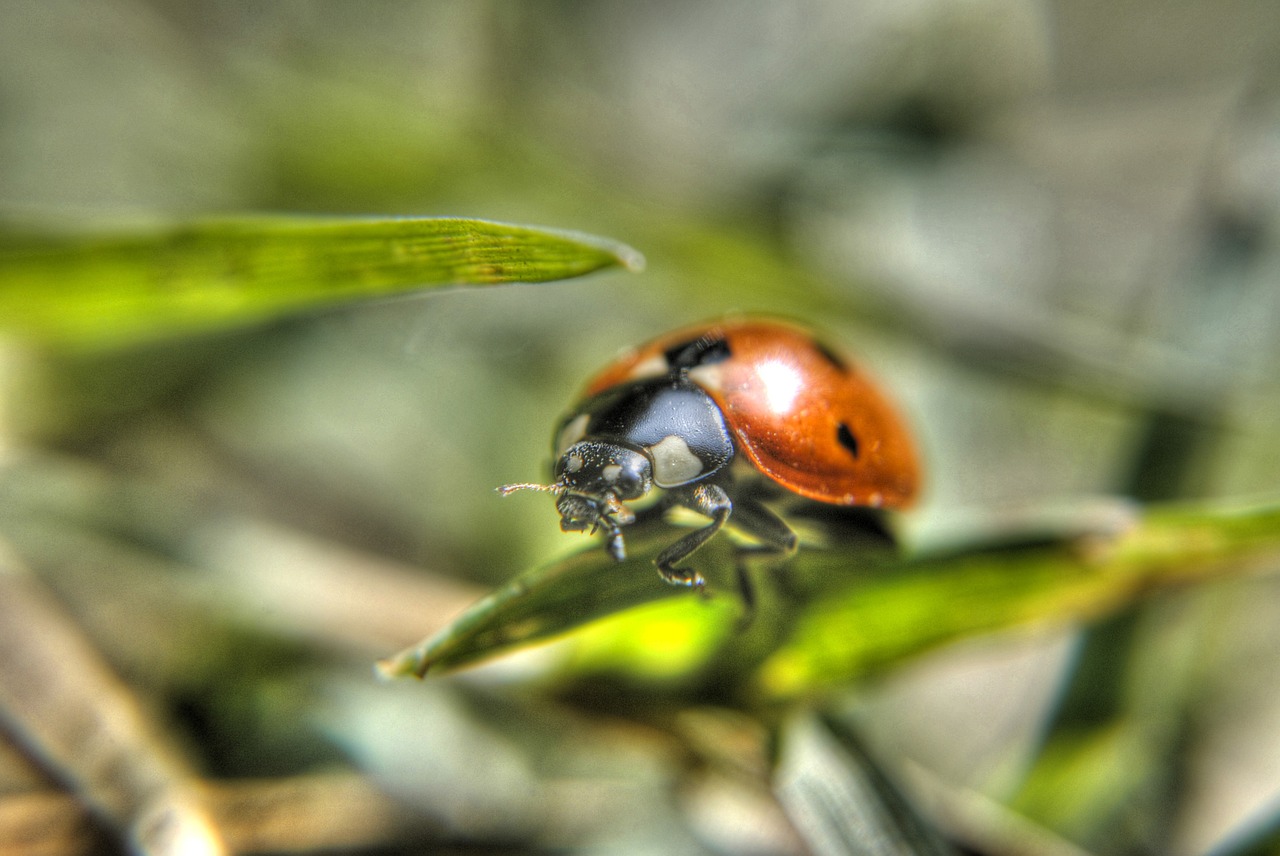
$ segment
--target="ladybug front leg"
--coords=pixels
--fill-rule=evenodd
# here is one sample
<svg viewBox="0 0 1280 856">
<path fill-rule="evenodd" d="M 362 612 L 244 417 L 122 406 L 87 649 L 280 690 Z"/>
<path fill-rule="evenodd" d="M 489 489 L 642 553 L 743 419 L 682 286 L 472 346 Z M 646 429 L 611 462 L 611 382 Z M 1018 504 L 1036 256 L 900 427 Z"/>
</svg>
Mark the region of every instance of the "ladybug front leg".
<svg viewBox="0 0 1280 856">
<path fill-rule="evenodd" d="M 625 561 L 626 557 L 625 543 L 623 537 L 621 529 L 616 523 L 611 521 L 607 523 L 606 551 L 615 562 L 620 562 Z"/>
<path fill-rule="evenodd" d="M 734 507 L 727 493 L 719 485 L 703 483 L 685 491 L 676 492 L 677 503 L 712 519 L 711 523 L 705 527 L 692 531 L 662 551 L 655 560 L 659 573 L 666 582 L 675 585 L 689 586 L 701 589 L 705 584 L 703 577 L 695 571 L 678 569 L 674 566 L 697 550 L 725 525 Z"/>
</svg>

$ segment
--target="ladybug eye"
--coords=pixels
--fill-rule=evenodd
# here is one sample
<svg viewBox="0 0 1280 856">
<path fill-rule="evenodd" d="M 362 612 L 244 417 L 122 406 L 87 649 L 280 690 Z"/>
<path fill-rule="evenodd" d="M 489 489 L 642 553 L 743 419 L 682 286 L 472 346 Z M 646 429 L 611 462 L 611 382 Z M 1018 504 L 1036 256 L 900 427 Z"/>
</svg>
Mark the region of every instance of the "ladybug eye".
<svg viewBox="0 0 1280 856">
<path fill-rule="evenodd" d="M 647 492 L 646 480 L 647 474 L 646 462 L 641 459 L 634 459 L 626 458 L 623 465 L 614 465 L 604 468 L 602 474 L 617 496 L 621 499 L 630 499 L 638 497 Z"/>
<path fill-rule="evenodd" d="M 837 441 L 856 459 L 859 455 L 859 444 L 857 439 L 846 424 L 842 422 L 838 424 L 837 435 Z"/>
<path fill-rule="evenodd" d="M 643 483 L 641 476 L 635 472 L 629 471 L 624 471 L 619 477 L 617 483 L 619 491 L 622 495 L 629 495 L 637 493 L 641 490 Z"/>
</svg>

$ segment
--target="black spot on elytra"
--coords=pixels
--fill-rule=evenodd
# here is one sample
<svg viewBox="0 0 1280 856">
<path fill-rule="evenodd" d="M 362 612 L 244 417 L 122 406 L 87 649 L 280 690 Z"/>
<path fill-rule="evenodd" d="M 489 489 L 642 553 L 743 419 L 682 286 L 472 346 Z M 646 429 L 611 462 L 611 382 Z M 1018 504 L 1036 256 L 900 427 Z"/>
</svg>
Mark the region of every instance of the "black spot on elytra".
<svg viewBox="0 0 1280 856">
<path fill-rule="evenodd" d="M 837 435 L 837 441 L 845 448 L 849 451 L 853 458 L 857 459 L 859 455 L 859 444 L 857 439 L 846 424 L 842 422 L 838 424 Z"/>
<path fill-rule="evenodd" d="M 702 366 L 721 362 L 730 358 L 731 352 L 727 339 L 720 337 L 702 336 L 695 339 L 678 344 L 664 351 L 664 356 L 670 368 L 674 370 L 687 370 Z"/>
<path fill-rule="evenodd" d="M 815 342 L 814 345 L 819 354 L 841 373 L 849 373 L 849 367 L 843 358 L 822 342 Z"/>
</svg>

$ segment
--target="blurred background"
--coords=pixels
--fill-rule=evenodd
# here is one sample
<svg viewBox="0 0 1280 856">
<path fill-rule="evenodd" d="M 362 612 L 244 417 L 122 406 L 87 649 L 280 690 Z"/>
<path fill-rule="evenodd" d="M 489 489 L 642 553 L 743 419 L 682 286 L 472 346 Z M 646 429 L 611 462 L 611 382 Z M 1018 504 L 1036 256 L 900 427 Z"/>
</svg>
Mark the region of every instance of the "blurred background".
<svg viewBox="0 0 1280 856">
<path fill-rule="evenodd" d="M 754 733 L 749 725 L 687 708 L 658 725 L 560 698 L 535 651 L 449 683 L 378 685 L 369 663 L 437 627 L 490 586 L 583 543 L 559 532 L 550 504 L 528 495 L 501 502 L 493 486 L 544 477 L 551 428 L 589 375 L 624 347 L 688 322 L 735 311 L 775 312 L 814 323 L 871 367 L 908 413 L 927 460 L 928 494 L 906 529 L 921 544 L 1031 513 L 1106 514 L 1110 495 L 1146 501 L 1261 497 L 1280 484 L 1280 15 L 1273 0 L 799 0 L 795 2 L 231 2 L 22 0 L 0 4 L 0 217 L 16 225 L 114 224 L 245 211 L 472 216 L 577 229 L 622 240 L 646 254 L 648 270 L 546 285 L 448 293 L 318 313 L 236 332 L 88 356 L 39 353 L 0 341 L 0 521 L 5 537 L 208 780 L 362 784 L 350 840 L 324 839 L 330 850 L 393 852 L 443 840 L 503 852 L 804 853 L 791 825 L 769 799 L 689 747 Z M 1059 853 L 1234 853 L 1280 815 L 1280 580 L 1267 575 L 1164 596 L 1087 633 L 1018 635 L 945 649 L 850 693 L 849 712 L 892 769 L 1015 808 L 1049 831 Z M 14 750 L 0 756 L 0 794 L 38 792 L 50 777 Z M 1033 777 L 1049 746 L 1090 759 L 1092 779 Z M 252 850 L 306 851 L 303 834 L 283 831 Z"/>
</svg>

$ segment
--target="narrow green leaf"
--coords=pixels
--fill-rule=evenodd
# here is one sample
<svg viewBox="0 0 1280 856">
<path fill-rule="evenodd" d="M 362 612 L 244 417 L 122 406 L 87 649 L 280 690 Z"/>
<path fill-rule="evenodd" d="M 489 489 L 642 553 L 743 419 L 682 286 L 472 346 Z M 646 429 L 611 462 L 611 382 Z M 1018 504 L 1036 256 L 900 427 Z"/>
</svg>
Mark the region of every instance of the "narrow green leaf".
<svg viewBox="0 0 1280 856">
<path fill-rule="evenodd" d="M 640 254 L 623 244 L 583 234 L 470 219 L 442 218 L 354 219 L 263 216 L 205 222 L 125 234 L 77 236 L 0 235 L 0 328 L 25 338 L 78 349 L 112 346 L 256 322 L 308 308 L 407 293 L 430 287 L 548 281 L 577 276 L 616 265 L 638 271 L 644 264 Z"/>
<path fill-rule="evenodd" d="M 1158 779 L 1158 765 L 1167 759 L 1169 748 L 1152 739 L 1150 723 L 1137 718 L 1119 718 L 1098 729 L 1071 735 L 1059 734 L 1042 748 L 1033 768 L 1013 801 L 1012 808 L 1022 815 L 1086 846 L 1100 838 L 1112 840 L 1117 826 L 1125 826 L 1126 815 L 1133 809 L 1137 795 Z"/>
<path fill-rule="evenodd" d="M 784 722 L 780 738 L 781 752 L 773 783 L 774 792 L 811 851 L 819 856 L 953 856 L 957 851 L 930 825 L 894 783 L 861 740 L 848 726 L 831 717 L 802 713 Z"/>
<path fill-rule="evenodd" d="M 912 560 L 852 586 L 824 594 L 805 611 L 789 640 L 765 661 L 758 674 L 758 687 L 766 697 L 785 698 L 839 685 L 922 651 L 966 636 L 1036 623 L 1058 625 L 1092 620 L 1121 608 L 1154 591 L 1262 568 L 1280 569 L 1280 504 L 1239 509 L 1207 505 L 1151 508 L 1125 532 L 1010 550 L 980 549 L 960 555 Z M 831 557 L 818 554 L 809 561 L 831 563 Z"/>
<path fill-rule="evenodd" d="M 614 613 L 687 591 L 662 584 L 650 560 L 663 545 L 660 521 L 634 527 L 627 540 L 630 558 L 616 564 L 598 544 L 560 561 L 525 572 L 476 603 L 443 632 L 378 664 L 385 676 L 420 676 L 451 671 L 520 647 L 558 636 Z"/>
<path fill-rule="evenodd" d="M 575 637 L 573 666 L 588 671 L 610 670 L 665 678 L 713 675 L 720 685 L 738 681 L 759 699 L 778 701 L 843 685 L 929 649 L 972 635 L 1034 624 L 1060 625 L 1091 620 L 1130 604 L 1153 591 L 1261 568 L 1280 569 L 1280 504 L 1234 510 L 1206 505 L 1149 509 L 1124 532 L 1076 536 L 1015 548 L 987 543 L 952 555 L 902 559 L 872 542 L 825 547 L 807 544 L 779 575 L 755 573 L 757 585 L 776 579 L 761 591 L 755 619 L 744 632 L 734 632 L 739 608 L 733 593 L 733 548 L 728 538 L 716 538 L 693 558 L 716 594 L 710 601 L 659 582 L 650 559 L 674 537 L 671 527 L 658 520 L 634 527 L 627 540 L 633 557 L 618 565 L 609 560 L 600 545 L 520 576 L 481 601 L 440 634 L 381 663 L 386 675 L 442 673 L 594 624 Z M 672 596 L 677 599 L 604 622 L 598 619 Z"/>
<path fill-rule="evenodd" d="M 652 560 L 681 534 L 679 528 L 660 518 L 643 518 L 626 530 L 627 560 L 616 564 L 596 538 L 585 551 L 524 573 L 475 604 L 441 633 L 380 663 L 386 676 L 441 674 L 520 647 L 586 628 L 575 639 L 575 666 L 588 671 L 619 671 L 668 678 L 692 676 L 729 650 L 734 662 L 716 663 L 721 675 L 758 661 L 781 642 L 781 634 L 794 623 L 796 610 L 811 599 L 813 588 L 831 584 L 829 579 L 808 579 L 805 552 L 787 567 L 784 582 L 751 567 L 756 589 L 762 594 L 749 626 L 738 626 L 744 610 L 737 583 L 735 532 L 712 539 L 687 562 L 708 581 L 702 593 L 663 583 Z M 806 539 L 818 537 L 861 545 L 853 558 L 844 551 L 843 577 L 887 559 L 893 552 L 884 535 L 839 516 L 835 525 L 810 522 L 800 529 Z M 646 605 L 650 606 L 589 627 L 602 618 Z"/>
</svg>

